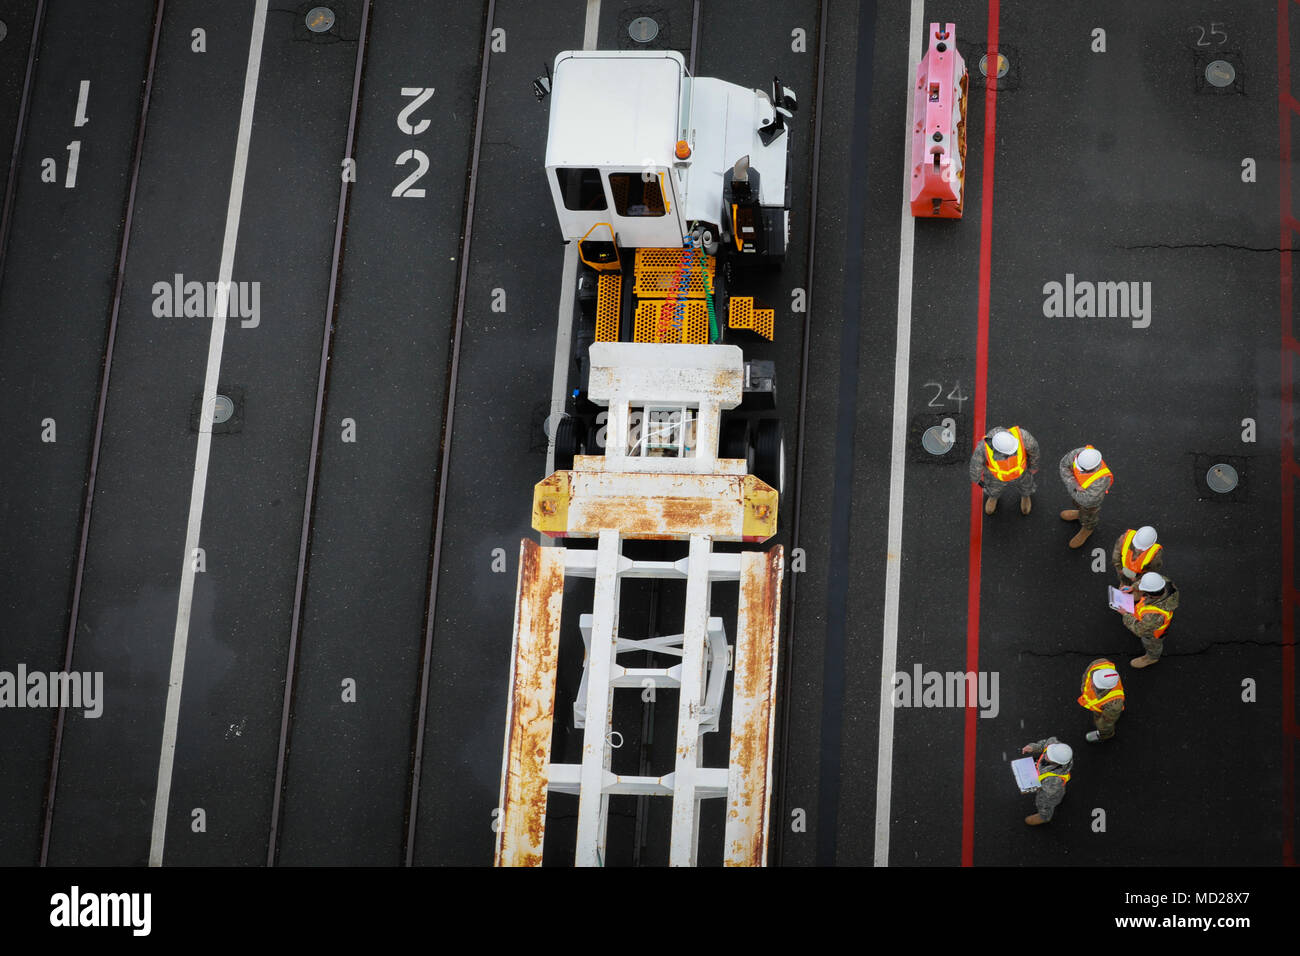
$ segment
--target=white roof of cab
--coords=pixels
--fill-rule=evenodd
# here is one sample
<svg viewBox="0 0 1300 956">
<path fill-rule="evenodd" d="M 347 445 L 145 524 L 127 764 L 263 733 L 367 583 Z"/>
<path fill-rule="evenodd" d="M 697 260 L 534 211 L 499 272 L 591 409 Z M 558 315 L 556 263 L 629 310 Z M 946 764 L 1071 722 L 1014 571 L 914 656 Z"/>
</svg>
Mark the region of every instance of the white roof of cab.
<svg viewBox="0 0 1300 956">
<path fill-rule="evenodd" d="M 671 166 L 678 132 L 680 98 L 685 65 L 680 52 L 666 51 L 571 51 L 558 54 L 553 70 L 546 166 L 643 169 L 646 165 Z"/>
</svg>

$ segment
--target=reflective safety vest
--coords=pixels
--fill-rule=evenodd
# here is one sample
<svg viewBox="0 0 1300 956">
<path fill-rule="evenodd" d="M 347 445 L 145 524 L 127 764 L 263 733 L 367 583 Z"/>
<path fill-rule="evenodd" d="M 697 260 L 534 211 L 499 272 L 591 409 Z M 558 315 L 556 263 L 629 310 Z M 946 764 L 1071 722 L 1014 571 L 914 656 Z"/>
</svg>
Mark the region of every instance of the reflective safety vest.
<svg viewBox="0 0 1300 956">
<path fill-rule="evenodd" d="M 1017 452 L 1013 457 L 1002 460 L 995 459 L 995 453 L 988 440 L 985 440 L 986 464 L 993 477 L 999 481 L 1005 482 L 1017 479 L 1025 472 L 1027 465 L 1027 459 L 1019 427 L 1008 428 L 1008 432 L 1014 436 L 1018 444 Z"/>
<path fill-rule="evenodd" d="M 1162 546 L 1158 543 L 1141 552 L 1134 552 L 1132 548 L 1132 542 L 1137 530 L 1130 529 L 1126 534 L 1121 547 L 1121 560 L 1124 567 L 1133 572 L 1135 576 L 1144 570 L 1160 551 Z"/>
<path fill-rule="evenodd" d="M 1097 696 L 1097 690 L 1092 679 L 1095 672 L 1107 669 L 1118 670 L 1111 661 L 1102 661 L 1088 670 L 1085 676 L 1081 695 L 1078 700 L 1079 705 L 1094 712 L 1100 713 L 1104 705 L 1114 700 L 1124 701 L 1124 693 L 1121 682 L 1117 682 L 1116 686 L 1100 697 Z"/>
<path fill-rule="evenodd" d="M 1039 770 L 1038 777 L 1040 784 L 1047 777 L 1055 776 L 1061 779 L 1063 784 L 1068 783 L 1071 777 L 1069 773 L 1062 774 L 1049 771 L 1042 771 L 1041 766 L 1046 757 L 1046 749 L 1038 759 L 1035 764 L 1036 770 Z"/>
<path fill-rule="evenodd" d="M 1077 459 L 1071 465 L 1075 479 L 1082 489 L 1086 489 L 1093 483 L 1104 476 L 1110 476 L 1112 486 L 1107 488 L 1105 494 L 1109 494 L 1114 482 L 1113 474 L 1106 465 L 1103 460 L 1093 472 L 1083 472 L 1078 468 Z M 1090 444 L 1084 448 L 1094 448 Z"/>
<path fill-rule="evenodd" d="M 1147 599 L 1143 597 L 1135 604 L 1134 615 L 1139 621 L 1144 615 L 1152 613 L 1158 614 L 1163 618 L 1163 622 L 1154 633 L 1154 638 L 1161 638 L 1167 629 L 1173 616 L 1173 612 L 1156 606 L 1146 604 Z"/>
</svg>

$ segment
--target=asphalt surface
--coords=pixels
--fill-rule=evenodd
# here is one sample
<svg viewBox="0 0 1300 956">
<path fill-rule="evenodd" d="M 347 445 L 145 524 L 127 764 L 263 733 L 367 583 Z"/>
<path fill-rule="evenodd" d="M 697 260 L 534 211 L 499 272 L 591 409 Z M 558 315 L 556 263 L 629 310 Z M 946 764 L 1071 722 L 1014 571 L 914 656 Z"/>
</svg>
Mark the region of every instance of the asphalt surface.
<svg viewBox="0 0 1300 956">
<path fill-rule="evenodd" d="M 775 360 L 790 474 L 803 444 L 797 541 L 793 494 L 784 495 L 777 543 L 802 550 L 807 570 L 787 574 L 772 864 L 872 865 L 885 829 L 891 866 L 1279 865 L 1295 827 L 1293 636 L 1282 627 L 1294 530 L 1281 522 L 1291 359 L 1278 333 L 1280 156 L 1278 5 L 1254 0 L 1212 22 L 1169 2 L 1091 11 L 1012 0 L 956 0 L 923 16 L 954 22 L 971 75 L 964 219 L 915 221 L 904 461 L 891 463 L 902 191 L 910 101 L 907 4 L 831 5 L 823 38 L 818 3 L 701 5 L 694 51 L 692 2 L 604 0 L 596 32 L 598 47 L 632 49 L 627 23 L 648 14 L 661 25 L 653 46 L 695 55 L 697 73 L 766 89 L 775 73 L 801 98 L 790 132 L 794 206 L 789 256 L 781 270 L 757 278 L 759 297 L 777 310 L 777 341 L 739 340 L 749 357 Z M 346 0 L 330 34 L 310 35 L 298 9 L 268 11 L 232 278 L 259 285 L 257 316 L 233 315 L 225 332 L 218 391 L 235 398 L 235 418 L 213 434 L 162 862 L 174 865 L 352 865 L 488 865 L 499 788 L 516 562 L 535 482 L 543 476 L 563 254 L 542 169 L 549 105 L 534 100 L 531 81 L 561 50 L 582 48 L 587 4 L 468 3 L 435 11 L 415 0 L 375 1 L 361 52 L 362 0 Z M 156 5 L 120 0 L 88 19 L 69 0 L 49 0 L 40 33 L 0 283 L 0 448 L 0 669 L 103 672 L 103 716 L 66 712 L 47 853 L 50 864 L 138 866 L 148 862 L 194 469 L 210 324 L 203 316 L 166 315 L 156 285 L 218 277 L 253 21 L 253 4 L 165 3 L 129 236 L 125 223 Z M 882 643 L 891 469 L 903 467 L 897 671 L 976 671 L 998 680 L 997 715 L 970 720 L 963 706 L 895 708 L 888 816 L 878 821 Z M 40 861 L 57 710 L 0 708 L 0 865 Z M 1141 647 L 1104 604 L 1111 544 L 1125 528 L 1155 524 L 1182 601 L 1157 668 L 1130 668 Z M 986 426 L 1022 424 L 1044 449 L 1033 512 L 973 513 L 966 463 L 981 405 Z M 1048 734 L 1075 746 L 1075 775 L 1051 826 L 1032 829 L 1004 762 Z M 1098 445 L 1117 478 L 1094 538 L 1072 552 L 1056 461 L 1082 443 Z M 671 770 L 676 695 L 645 703 L 618 695 L 616 771 Z M 610 803 L 609 865 L 666 864 L 670 801 L 618 797 Z M 1046 315 L 1045 284 L 1076 281 L 1150 283 L 1150 322 Z M 552 759 L 576 761 L 582 739 L 571 723 L 589 584 L 567 589 Z M 1102 655 L 1119 663 L 1129 700 L 1115 740 L 1091 747 L 1076 696 L 1085 664 Z M 0 142 L 14 142 L 36 3 L 0 14 Z M 620 633 L 632 638 L 681 629 L 682 585 L 625 584 Z M 545 862 L 570 864 L 577 798 L 551 797 Z M 358 51 L 364 54 L 341 257 L 333 256 Z M 990 98 L 976 64 L 989 43 L 991 11 L 1011 69 Z M 722 806 L 703 811 L 699 863 L 721 862 Z M 952 417 L 956 448 L 940 458 L 919 448 L 921 432 Z M 1243 481 L 1229 496 L 1207 490 L 1203 474 L 1216 461 L 1234 464 Z M 322 345 L 329 353 L 317 459 L 311 459 Z M 98 406 L 116 283 L 121 295 L 104 407 Z M 1204 82 L 1212 58 L 1232 61 L 1238 78 L 1223 91 Z M 304 589 L 296 582 L 307 493 L 312 491 Z M 99 412 L 104 413 L 91 511 L 84 511 Z M 715 587 L 713 614 L 734 616 L 735 590 Z M 987 363 L 979 361 L 982 282 L 987 282 Z M 81 141 L 75 188 L 64 186 L 71 140 Z M 80 81 L 90 80 L 86 124 L 74 126 Z M 1291 12 L 1280 48 L 1298 49 L 1300 17 Z M 726 714 L 705 763 L 724 764 Z M 823 76 L 821 141 L 813 146 L 818 75 Z M 288 686 L 287 761 L 277 767 Z"/>
</svg>

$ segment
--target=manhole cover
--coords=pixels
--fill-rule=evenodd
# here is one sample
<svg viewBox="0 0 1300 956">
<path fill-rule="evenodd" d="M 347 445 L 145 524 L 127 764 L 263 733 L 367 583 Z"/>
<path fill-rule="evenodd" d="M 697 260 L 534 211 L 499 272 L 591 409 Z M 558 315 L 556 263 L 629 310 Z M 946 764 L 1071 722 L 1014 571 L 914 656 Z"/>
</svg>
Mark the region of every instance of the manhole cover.
<svg viewBox="0 0 1300 956">
<path fill-rule="evenodd" d="M 936 456 L 944 456 L 953 446 L 952 431 L 941 425 L 933 425 L 922 434 L 922 446 L 929 453 Z"/>
<path fill-rule="evenodd" d="M 1005 55 L 997 53 L 997 67 L 996 78 L 1002 78 L 1009 72 L 1009 61 Z M 979 60 L 978 67 L 981 74 L 988 77 L 989 54 L 985 54 Z"/>
<path fill-rule="evenodd" d="M 654 40 L 659 34 L 659 25 L 655 20 L 649 17 L 642 16 L 634 19 L 629 23 L 628 32 L 631 39 L 639 43 L 648 43 Z"/>
<path fill-rule="evenodd" d="M 311 9 L 306 16 L 306 25 L 311 32 L 322 33 L 328 32 L 334 25 L 336 21 L 336 16 L 333 10 L 324 6 L 318 6 Z"/>
<path fill-rule="evenodd" d="M 0 41 L 3 41 L 7 34 L 7 25 L 2 21 L 0 21 Z"/>
<path fill-rule="evenodd" d="M 224 395 L 216 395 L 214 402 L 213 420 L 214 424 L 222 424 L 230 420 L 234 413 L 235 408 L 234 403 L 230 398 Z"/>
<path fill-rule="evenodd" d="M 1212 466 L 1206 474 L 1206 482 L 1210 489 L 1218 493 L 1227 493 L 1233 490 L 1238 484 L 1238 473 L 1234 467 L 1226 463 L 1219 463 Z"/>
<path fill-rule="evenodd" d="M 1221 59 L 1210 62 L 1205 69 L 1206 80 L 1215 87 L 1224 88 L 1230 86 L 1236 78 L 1235 67 L 1229 62 Z"/>
</svg>

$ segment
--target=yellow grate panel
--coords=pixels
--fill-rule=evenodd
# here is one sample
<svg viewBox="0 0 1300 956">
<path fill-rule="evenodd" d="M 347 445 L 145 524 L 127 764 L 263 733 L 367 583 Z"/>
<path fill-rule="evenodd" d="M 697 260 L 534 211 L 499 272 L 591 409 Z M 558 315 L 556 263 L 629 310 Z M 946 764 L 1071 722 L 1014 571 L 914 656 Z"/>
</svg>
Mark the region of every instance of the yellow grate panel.
<svg viewBox="0 0 1300 956">
<path fill-rule="evenodd" d="M 614 273 L 607 273 L 598 277 L 598 290 L 596 320 L 596 341 L 603 342 L 618 341 L 621 297 L 621 275 Z"/>
<path fill-rule="evenodd" d="M 729 328 L 751 330 L 770 340 L 774 340 L 774 309 L 754 309 L 754 300 L 750 297 L 731 297 L 728 304 L 728 324 Z"/>
<path fill-rule="evenodd" d="M 728 327 L 735 329 L 753 329 L 752 315 L 753 311 L 753 297 L 730 297 L 728 304 Z"/>
<path fill-rule="evenodd" d="M 667 296 L 673 292 L 673 286 L 677 279 L 677 270 L 655 271 L 638 271 L 635 278 L 634 293 L 638 296 Z M 684 298 L 702 298 L 707 292 L 698 268 L 692 267 L 681 280 L 678 296 Z"/>
<path fill-rule="evenodd" d="M 658 248 L 640 248 L 636 249 L 635 265 L 636 271 L 667 271 L 675 273 L 681 264 L 683 252 L 690 252 L 684 249 Z M 706 268 L 711 277 L 715 274 L 715 258 L 709 255 L 706 259 Z"/>
<path fill-rule="evenodd" d="M 634 341 L 644 343 L 665 342 L 670 343 L 707 344 L 709 340 L 708 312 L 706 303 L 700 300 L 687 300 L 683 302 L 681 323 L 679 329 L 671 317 L 665 323 L 662 317 L 664 308 L 670 300 L 641 300 L 637 305 L 634 322 Z"/>
</svg>

